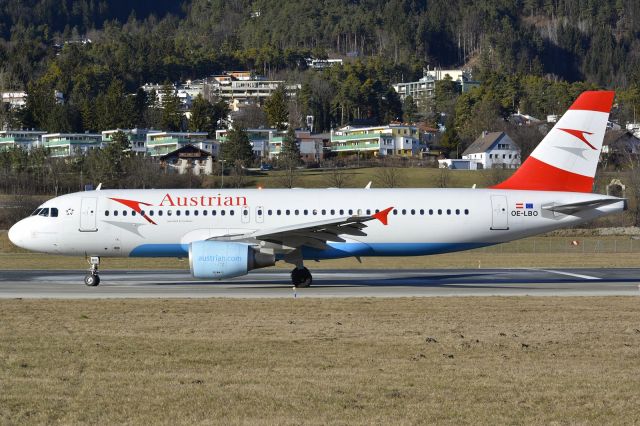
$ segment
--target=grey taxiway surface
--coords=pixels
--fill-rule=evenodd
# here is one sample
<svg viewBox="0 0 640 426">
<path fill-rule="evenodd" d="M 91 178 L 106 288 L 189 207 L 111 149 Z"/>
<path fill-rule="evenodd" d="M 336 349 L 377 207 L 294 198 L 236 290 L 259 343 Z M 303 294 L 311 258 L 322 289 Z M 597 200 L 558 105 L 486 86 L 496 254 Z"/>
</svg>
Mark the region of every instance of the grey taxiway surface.
<svg viewBox="0 0 640 426">
<path fill-rule="evenodd" d="M 611 295 L 640 296 L 640 269 L 441 269 L 433 270 L 314 270 L 314 286 L 306 289 L 293 289 L 289 283 L 289 274 L 282 270 L 266 270 L 253 272 L 246 276 L 220 282 L 195 280 L 185 271 L 103 271 L 100 276 L 102 281 L 99 287 L 86 287 L 82 282 L 85 271 L 0 271 L 0 298 L 193 298 L 216 297 L 253 298 L 317 297 L 385 297 L 525 295 L 540 296 L 596 296 Z"/>
</svg>

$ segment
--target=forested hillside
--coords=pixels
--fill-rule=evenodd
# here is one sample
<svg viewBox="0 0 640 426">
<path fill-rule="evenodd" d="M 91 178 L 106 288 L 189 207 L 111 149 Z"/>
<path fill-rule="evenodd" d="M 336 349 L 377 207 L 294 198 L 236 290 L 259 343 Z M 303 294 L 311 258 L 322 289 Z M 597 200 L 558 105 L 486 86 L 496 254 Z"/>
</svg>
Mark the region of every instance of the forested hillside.
<svg viewBox="0 0 640 426">
<path fill-rule="evenodd" d="M 86 35 L 107 45 L 107 50 L 123 55 L 151 56 L 153 66 L 161 69 L 145 69 L 122 63 L 123 57 L 114 58 L 130 75 L 131 82 L 163 77 L 174 79 L 201 71 L 203 66 L 220 67 L 231 64 L 278 69 L 296 66 L 300 58 L 311 50 L 339 55 L 366 57 L 380 55 L 395 64 L 427 63 L 444 67 L 461 65 L 471 60 L 482 70 L 502 71 L 506 73 L 551 74 L 569 81 L 586 80 L 603 85 L 627 86 L 637 72 L 639 61 L 640 3 L 632 0 L 438 0 L 434 1 L 386 0 L 343 1 L 269 0 L 116 1 L 94 0 L 1 0 L 0 5 L 1 56 L 9 73 L 23 84 L 33 77 L 33 71 L 42 72 L 47 59 L 53 59 L 53 42 Z"/>
<path fill-rule="evenodd" d="M 230 69 L 251 69 L 265 75 L 302 83 L 303 87 L 297 111 L 315 115 L 321 131 L 352 118 L 369 118 L 380 121 L 417 116 L 436 121 L 442 111 L 464 138 L 470 138 L 478 124 L 468 122 L 469 117 L 488 117 L 485 122 L 520 108 L 534 115 L 562 112 L 574 94 L 587 87 L 618 88 L 622 116 L 627 118 L 640 103 L 639 79 L 640 75 L 640 2 L 629 0 L 363 0 L 357 1 L 327 0 L 194 0 L 188 1 L 0 0 L 0 90 L 27 89 L 31 103 L 23 114 L 6 118 L 11 124 L 55 130 L 97 130 L 106 125 L 155 125 L 148 111 L 153 102 L 140 94 L 134 100 L 127 96 L 146 82 L 166 82 L 202 77 Z M 462 97 L 442 86 L 430 111 L 415 111 L 414 105 L 400 105 L 389 84 L 419 78 L 425 66 L 473 68 L 475 77 L 485 83 L 482 88 Z M 305 57 L 344 57 L 346 66 L 318 73 L 306 70 Z M 65 94 L 65 105 L 54 105 L 49 94 L 55 89 Z M 116 118 L 99 119 L 124 101 L 128 103 Z M 90 44 L 77 42 L 89 38 Z"/>
</svg>

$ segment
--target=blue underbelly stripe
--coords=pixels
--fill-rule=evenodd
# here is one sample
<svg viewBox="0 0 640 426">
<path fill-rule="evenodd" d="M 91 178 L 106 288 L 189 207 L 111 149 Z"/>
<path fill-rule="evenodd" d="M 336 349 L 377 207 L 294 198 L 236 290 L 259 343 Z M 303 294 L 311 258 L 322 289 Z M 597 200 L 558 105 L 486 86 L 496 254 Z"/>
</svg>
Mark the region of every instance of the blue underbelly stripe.
<svg viewBox="0 0 640 426">
<path fill-rule="evenodd" d="M 330 248 L 323 250 L 306 247 L 302 248 L 304 259 L 330 259 L 357 256 L 412 256 L 438 254 L 479 248 L 495 244 L 496 243 L 372 243 L 368 244 L 362 243 L 330 243 Z M 189 244 L 145 244 L 136 247 L 130 252 L 129 257 L 188 257 Z"/>
</svg>

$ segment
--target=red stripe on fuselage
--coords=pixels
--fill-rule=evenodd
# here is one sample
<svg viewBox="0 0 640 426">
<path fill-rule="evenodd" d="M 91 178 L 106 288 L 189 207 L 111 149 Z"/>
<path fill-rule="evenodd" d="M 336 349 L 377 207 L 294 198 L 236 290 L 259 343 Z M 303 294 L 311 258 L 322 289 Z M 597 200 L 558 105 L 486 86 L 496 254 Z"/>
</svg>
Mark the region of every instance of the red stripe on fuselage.
<svg viewBox="0 0 640 426">
<path fill-rule="evenodd" d="M 585 91 L 573 103 L 569 110 L 585 110 L 609 113 L 611 109 L 615 94 L 615 91 Z"/>
<path fill-rule="evenodd" d="M 573 173 L 550 165 L 530 156 L 525 162 L 510 178 L 499 184 L 490 188 L 495 189 L 532 190 L 550 191 L 583 192 L 592 192 L 594 178 Z"/>
</svg>

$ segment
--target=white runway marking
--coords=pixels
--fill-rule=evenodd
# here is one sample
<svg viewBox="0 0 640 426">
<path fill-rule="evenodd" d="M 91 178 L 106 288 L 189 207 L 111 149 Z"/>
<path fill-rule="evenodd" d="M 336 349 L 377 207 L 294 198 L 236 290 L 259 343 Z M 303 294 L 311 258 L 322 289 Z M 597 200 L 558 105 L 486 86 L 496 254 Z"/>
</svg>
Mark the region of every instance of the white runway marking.
<svg viewBox="0 0 640 426">
<path fill-rule="evenodd" d="M 531 268 L 528 270 L 536 270 L 544 272 L 552 273 L 560 275 L 570 276 L 572 277 L 590 280 L 601 280 L 601 278 L 593 276 L 587 275 L 579 274 L 563 271 L 552 270 L 544 269 L 537 269 Z"/>
</svg>

